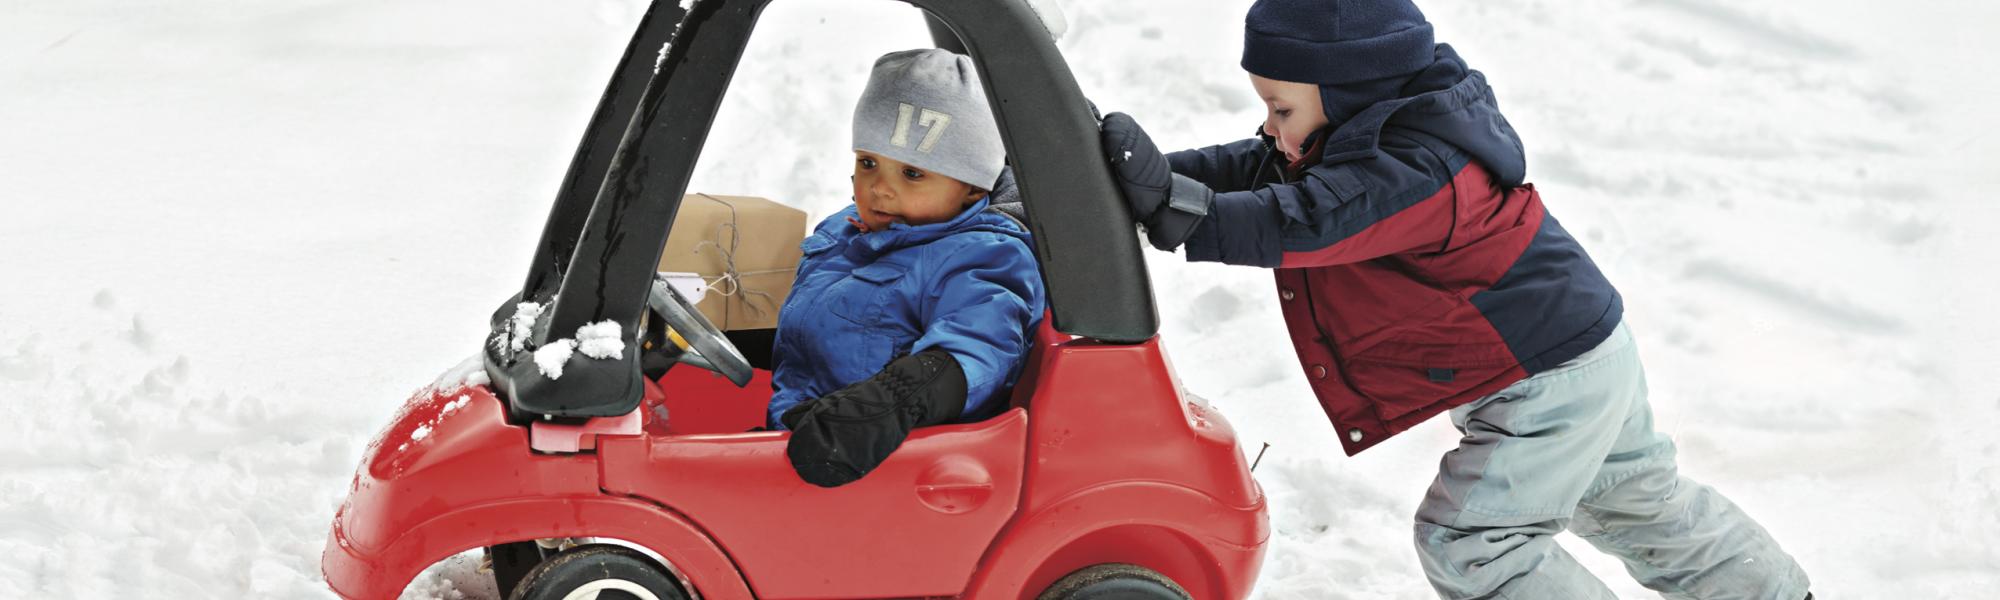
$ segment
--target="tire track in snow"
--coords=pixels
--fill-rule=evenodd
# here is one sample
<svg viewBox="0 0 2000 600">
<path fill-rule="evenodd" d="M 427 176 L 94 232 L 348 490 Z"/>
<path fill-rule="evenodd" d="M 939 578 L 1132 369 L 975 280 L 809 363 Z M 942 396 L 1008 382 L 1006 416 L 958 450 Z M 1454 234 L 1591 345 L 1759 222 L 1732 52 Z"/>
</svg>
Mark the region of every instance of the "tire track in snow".
<svg viewBox="0 0 2000 600">
<path fill-rule="evenodd" d="M 1716 28 L 1733 34 L 1740 40 L 1788 51 L 1803 58 L 1819 60 L 1842 60 L 1855 58 L 1859 52 L 1851 45 L 1810 31 L 1793 24 L 1774 20 L 1768 16 L 1758 16 L 1745 11 L 1742 3 L 1727 5 L 1707 0 L 1645 0 L 1644 4 L 1659 5 L 1698 19 Z"/>
<path fill-rule="evenodd" d="M 1877 334 L 1896 334 L 1908 331 L 1908 324 L 1903 320 L 1878 311 L 1861 307 L 1843 299 L 1814 292 L 1772 277 L 1755 273 L 1741 266 L 1710 258 L 1702 258 L 1688 263 L 1682 273 L 1690 279 L 1716 282 L 1791 309 L 1797 310 L 1831 324 L 1864 333 Z"/>
</svg>

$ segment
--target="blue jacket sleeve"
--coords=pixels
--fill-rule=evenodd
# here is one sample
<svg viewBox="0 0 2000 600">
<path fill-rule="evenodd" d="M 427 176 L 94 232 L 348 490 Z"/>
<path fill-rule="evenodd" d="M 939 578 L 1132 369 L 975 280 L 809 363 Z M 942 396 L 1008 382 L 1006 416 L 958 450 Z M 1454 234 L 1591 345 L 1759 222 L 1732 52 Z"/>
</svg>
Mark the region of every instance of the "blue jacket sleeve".
<svg viewBox="0 0 2000 600">
<path fill-rule="evenodd" d="M 1176 173 L 1201 182 L 1217 192 L 1229 192 L 1247 190 L 1257 178 L 1255 172 L 1265 150 L 1262 141 L 1255 137 L 1231 143 L 1174 152 L 1167 155 L 1171 170 Z"/>
<path fill-rule="evenodd" d="M 802 364 L 792 341 L 787 339 L 787 333 L 798 335 L 790 330 L 789 324 L 781 322 L 776 332 L 773 347 L 772 385 L 773 393 L 767 408 L 767 427 L 782 430 L 783 426 L 779 418 L 788 409 L 816 397 L 811 388 L 810 366 Z M 802 260 L 795 274 L 795 280 L 804 279 L 798 275 L 804 273 L 817 258 L 809 256 Z"/>
<path fill-rule="evenodd" d="M 792 407 L 815 398 L 825 390 L 813 390 L 813 365 L 800 356 L 798 327 L 807 326 L 802 321 L 788 321 L 783 318 L 789 312 L 804 312 L 803 309 L 790 308 L 791 303 L 808 297 L 807 290 L 795 288 L 787 298 L 785 310 L 781 310 L 773 346 L 772 386 L 773 394 L 767 408 L 767 428 L 784 429 L 778 417 Z M 806 280 L 806 274 L 822 267 L 827 259 L 826 250 L 835 244 L 832 231 L 845 223 L 845 218 L 854 215 L 854 207 L 850 207 L 828 217 L 815 228 L 813 235 L 806 238 L 801 245 L 805 251 L 792 277 L 795 285 Z"/>
<path fill-rule="evenodd" d="M 799 369 L 780 366 L 773 371 L 773 394 L 767 409 L 767 427 L 774 429 L 784 429 L 779 417 L 787 410 L 812 398 L 807 389 L 809 383 Z"/>
<path fill-rule="evenodd" d="M 912 353 L 938 348 L 952 353 L 963 369 L 969 387 L 964 414 L 976 414 L 990 406 L 997 392 L 1010 383 L 1028 350 L 1033 328 L 1044 313 L 1045 299 L 1038 268 L 1026 243 L 1016 237 L 982 236 L 952 252 L 941 252 L 931 288 L 931 301 L 923 303 L 925 331 L 912 347 Z"/>
</svg>

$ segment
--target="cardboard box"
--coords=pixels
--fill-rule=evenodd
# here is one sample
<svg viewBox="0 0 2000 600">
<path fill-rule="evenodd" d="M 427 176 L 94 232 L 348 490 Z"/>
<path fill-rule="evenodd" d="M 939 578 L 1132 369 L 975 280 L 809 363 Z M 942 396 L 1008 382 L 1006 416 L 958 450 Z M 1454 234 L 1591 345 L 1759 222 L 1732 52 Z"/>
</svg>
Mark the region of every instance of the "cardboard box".
<svg viewBox="0 0 2000 600">
<path fill-rule="evenodd" d="M 696 307 L 721 330 L 776 328 L 778 312 L 789 292 L 802 253 L 799 247 L 807 231 L 805 212 L 765 199 L 756 197 L 691 194 L 683 198 L 659 264 L 659 271 L 698 273 L 710 286 Z"/>
</svg>

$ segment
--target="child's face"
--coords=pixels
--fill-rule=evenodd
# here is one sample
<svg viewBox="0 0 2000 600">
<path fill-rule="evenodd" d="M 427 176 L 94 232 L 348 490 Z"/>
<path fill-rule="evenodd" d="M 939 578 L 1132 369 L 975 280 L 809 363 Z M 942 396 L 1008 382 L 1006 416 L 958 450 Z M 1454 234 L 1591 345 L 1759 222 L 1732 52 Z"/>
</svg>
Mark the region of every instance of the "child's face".
<svg viewBox="0 0 2000 600">
<path fill-rule="evenodd" d="M 1301 157 L 1300 146 L 1307 137 L 1329 123 L 1324 111 L 1318 85 L 1269 79 L 1252 74 L 1250 78 L 1253 86 L 1267 107 L 1267 117 L 1263 127 L 1264 133 L 1277 139 L 1277 145 L 1289 161 L 1298 161 Z"/>
<path fill-rule="evenodd" d="M 958 180 L 926 171 L 886 157 L 863 151 L 856 151 L 853 181 L 853 193 L 861 221 L 872 231 L 886 230 L 891 223 L 922 225 L 949 221 L 984 195 L 984 191 Z"/>
</svg>

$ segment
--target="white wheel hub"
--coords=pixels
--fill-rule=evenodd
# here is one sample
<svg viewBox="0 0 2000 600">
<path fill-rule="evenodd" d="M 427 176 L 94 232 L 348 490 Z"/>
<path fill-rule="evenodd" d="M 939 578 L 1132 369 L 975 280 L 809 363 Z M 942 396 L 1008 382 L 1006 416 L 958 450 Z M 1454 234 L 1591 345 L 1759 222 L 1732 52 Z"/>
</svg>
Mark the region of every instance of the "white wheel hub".
<svg viewBox="0 0 2000 600">
<path fill-rule="evenodd" d="M 574 590 L 565 596 L 563 600 L 597 600 L 604 591 L 616 590 L 628 593 L 642 600 L 661 600 L 656 595 L 637 583 L 620 579 L 604 579 L 590 582 Z"/>
</svg>

